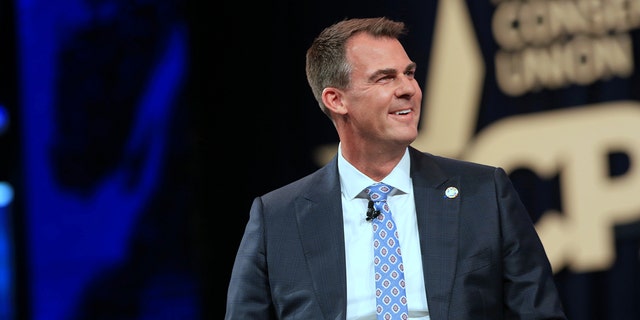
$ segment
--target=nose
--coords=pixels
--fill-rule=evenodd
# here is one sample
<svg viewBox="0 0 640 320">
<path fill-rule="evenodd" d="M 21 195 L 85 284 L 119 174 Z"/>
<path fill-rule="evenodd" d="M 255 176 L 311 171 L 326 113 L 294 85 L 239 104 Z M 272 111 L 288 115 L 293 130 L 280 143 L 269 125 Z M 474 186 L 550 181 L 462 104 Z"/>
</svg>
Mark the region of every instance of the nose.
<svg viewBox="0 0 640 320">
<path fill-rule="evenodd" d="M 398 87 L 396 89 L 396 96 L 399 98 L 409 98 L 415 95 L 418 90 L 420 90 L 415 78 L 404 75 L 397 78 L 399 79 L 398 83 Z"/>
</svg>

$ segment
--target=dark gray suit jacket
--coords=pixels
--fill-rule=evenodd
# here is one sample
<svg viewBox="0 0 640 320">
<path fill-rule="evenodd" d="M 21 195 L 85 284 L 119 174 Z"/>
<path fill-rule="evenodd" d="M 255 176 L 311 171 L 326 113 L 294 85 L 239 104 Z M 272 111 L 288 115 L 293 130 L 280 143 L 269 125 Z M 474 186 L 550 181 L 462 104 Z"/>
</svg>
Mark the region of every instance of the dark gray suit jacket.
<svg viewBox="0 0 640 320">
<path fill-rule="evenodd" d="M 432 320 L 460 319 L 565 319 L 549 262 L 530 217 L 503 169 L 435 156 L 410 147 L 411 168 L 428 305 Z M 325 166 L 310 175 L 255 199 L 250 212 L 250 218 L 238 250 L 229 285 L 225 319 L 346 319 L 346 279 L 341 194 L 337 164 L 335 157 Z M 445 196 L 445 189 L 451 186 L 458 188 L 460 195 L 452 199 Z"/>
</svg>

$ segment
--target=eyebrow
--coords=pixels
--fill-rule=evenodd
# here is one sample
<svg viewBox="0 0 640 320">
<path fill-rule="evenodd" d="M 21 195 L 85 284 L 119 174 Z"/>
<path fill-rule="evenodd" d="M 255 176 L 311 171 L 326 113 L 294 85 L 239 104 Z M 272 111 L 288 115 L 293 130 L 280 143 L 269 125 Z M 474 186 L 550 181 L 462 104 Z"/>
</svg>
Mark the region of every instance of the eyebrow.
<svg viewBox="0 0 640 320">
<path fill-rule="evenodd" d="M 397 70 L 392 68 L 385 68 L 387 69 L 382 69 L 378 70 L 372 74 L 369 78 L 369 80 L 373 80 L 379 76 L 382 75 L 393 75 L 397 73 Z M 404 72 L 411 70 L 415 70 L 417 68 L 417 64 L 415 62 L 411 62 L 404 70 Z"/>
</svg>

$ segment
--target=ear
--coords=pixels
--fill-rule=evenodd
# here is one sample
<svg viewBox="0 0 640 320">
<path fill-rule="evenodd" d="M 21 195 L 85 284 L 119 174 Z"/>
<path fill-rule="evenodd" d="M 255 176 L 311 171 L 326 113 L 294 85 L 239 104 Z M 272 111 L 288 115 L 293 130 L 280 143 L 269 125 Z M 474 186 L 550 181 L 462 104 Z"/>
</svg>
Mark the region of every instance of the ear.
<svg viewBox="0 0 640 320">
<path fill-rule="evenodd" d="M 332 87 L 328 87 L 323 90 L 322 95 L 322 99 L 324 104 L 331 112 L 339 114 L 346 114 L 347 110 L 346 106 L 343 100 L 344 94 L 342 90 Z"/>
</svg>

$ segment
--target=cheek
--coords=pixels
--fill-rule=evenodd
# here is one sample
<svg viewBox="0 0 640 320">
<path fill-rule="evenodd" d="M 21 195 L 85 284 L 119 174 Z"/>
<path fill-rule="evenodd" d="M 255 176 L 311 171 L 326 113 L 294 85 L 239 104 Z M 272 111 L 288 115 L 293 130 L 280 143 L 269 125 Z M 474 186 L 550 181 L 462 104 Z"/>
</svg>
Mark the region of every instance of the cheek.
<svg viewBox="0 0 640 320">
<path fill-rule="evenodd" d="M 372 132 L 377 131 L 377 129 L 384 120 L 382 117 L 386 116 L 386 113 L 381 111 L 377 108 L 369 104 L 364 103 L 356 106 L 352 105 L 352 107 L 349 111 L 350 116 L 349 117 L 351 125 L 356 131 L 367 134 L 371 134 Z"/>
<path fill-rule="evenodd" d="M 348 104 L 348 112 L 354 117 L 363 121 L 371 122 L 382 117 L 386 117 L 386 115 L 392 102 L 395 97 L 393 91 L 389 90 L 366 90 L 351 95 L 347 98 Z"/>
</svg>

